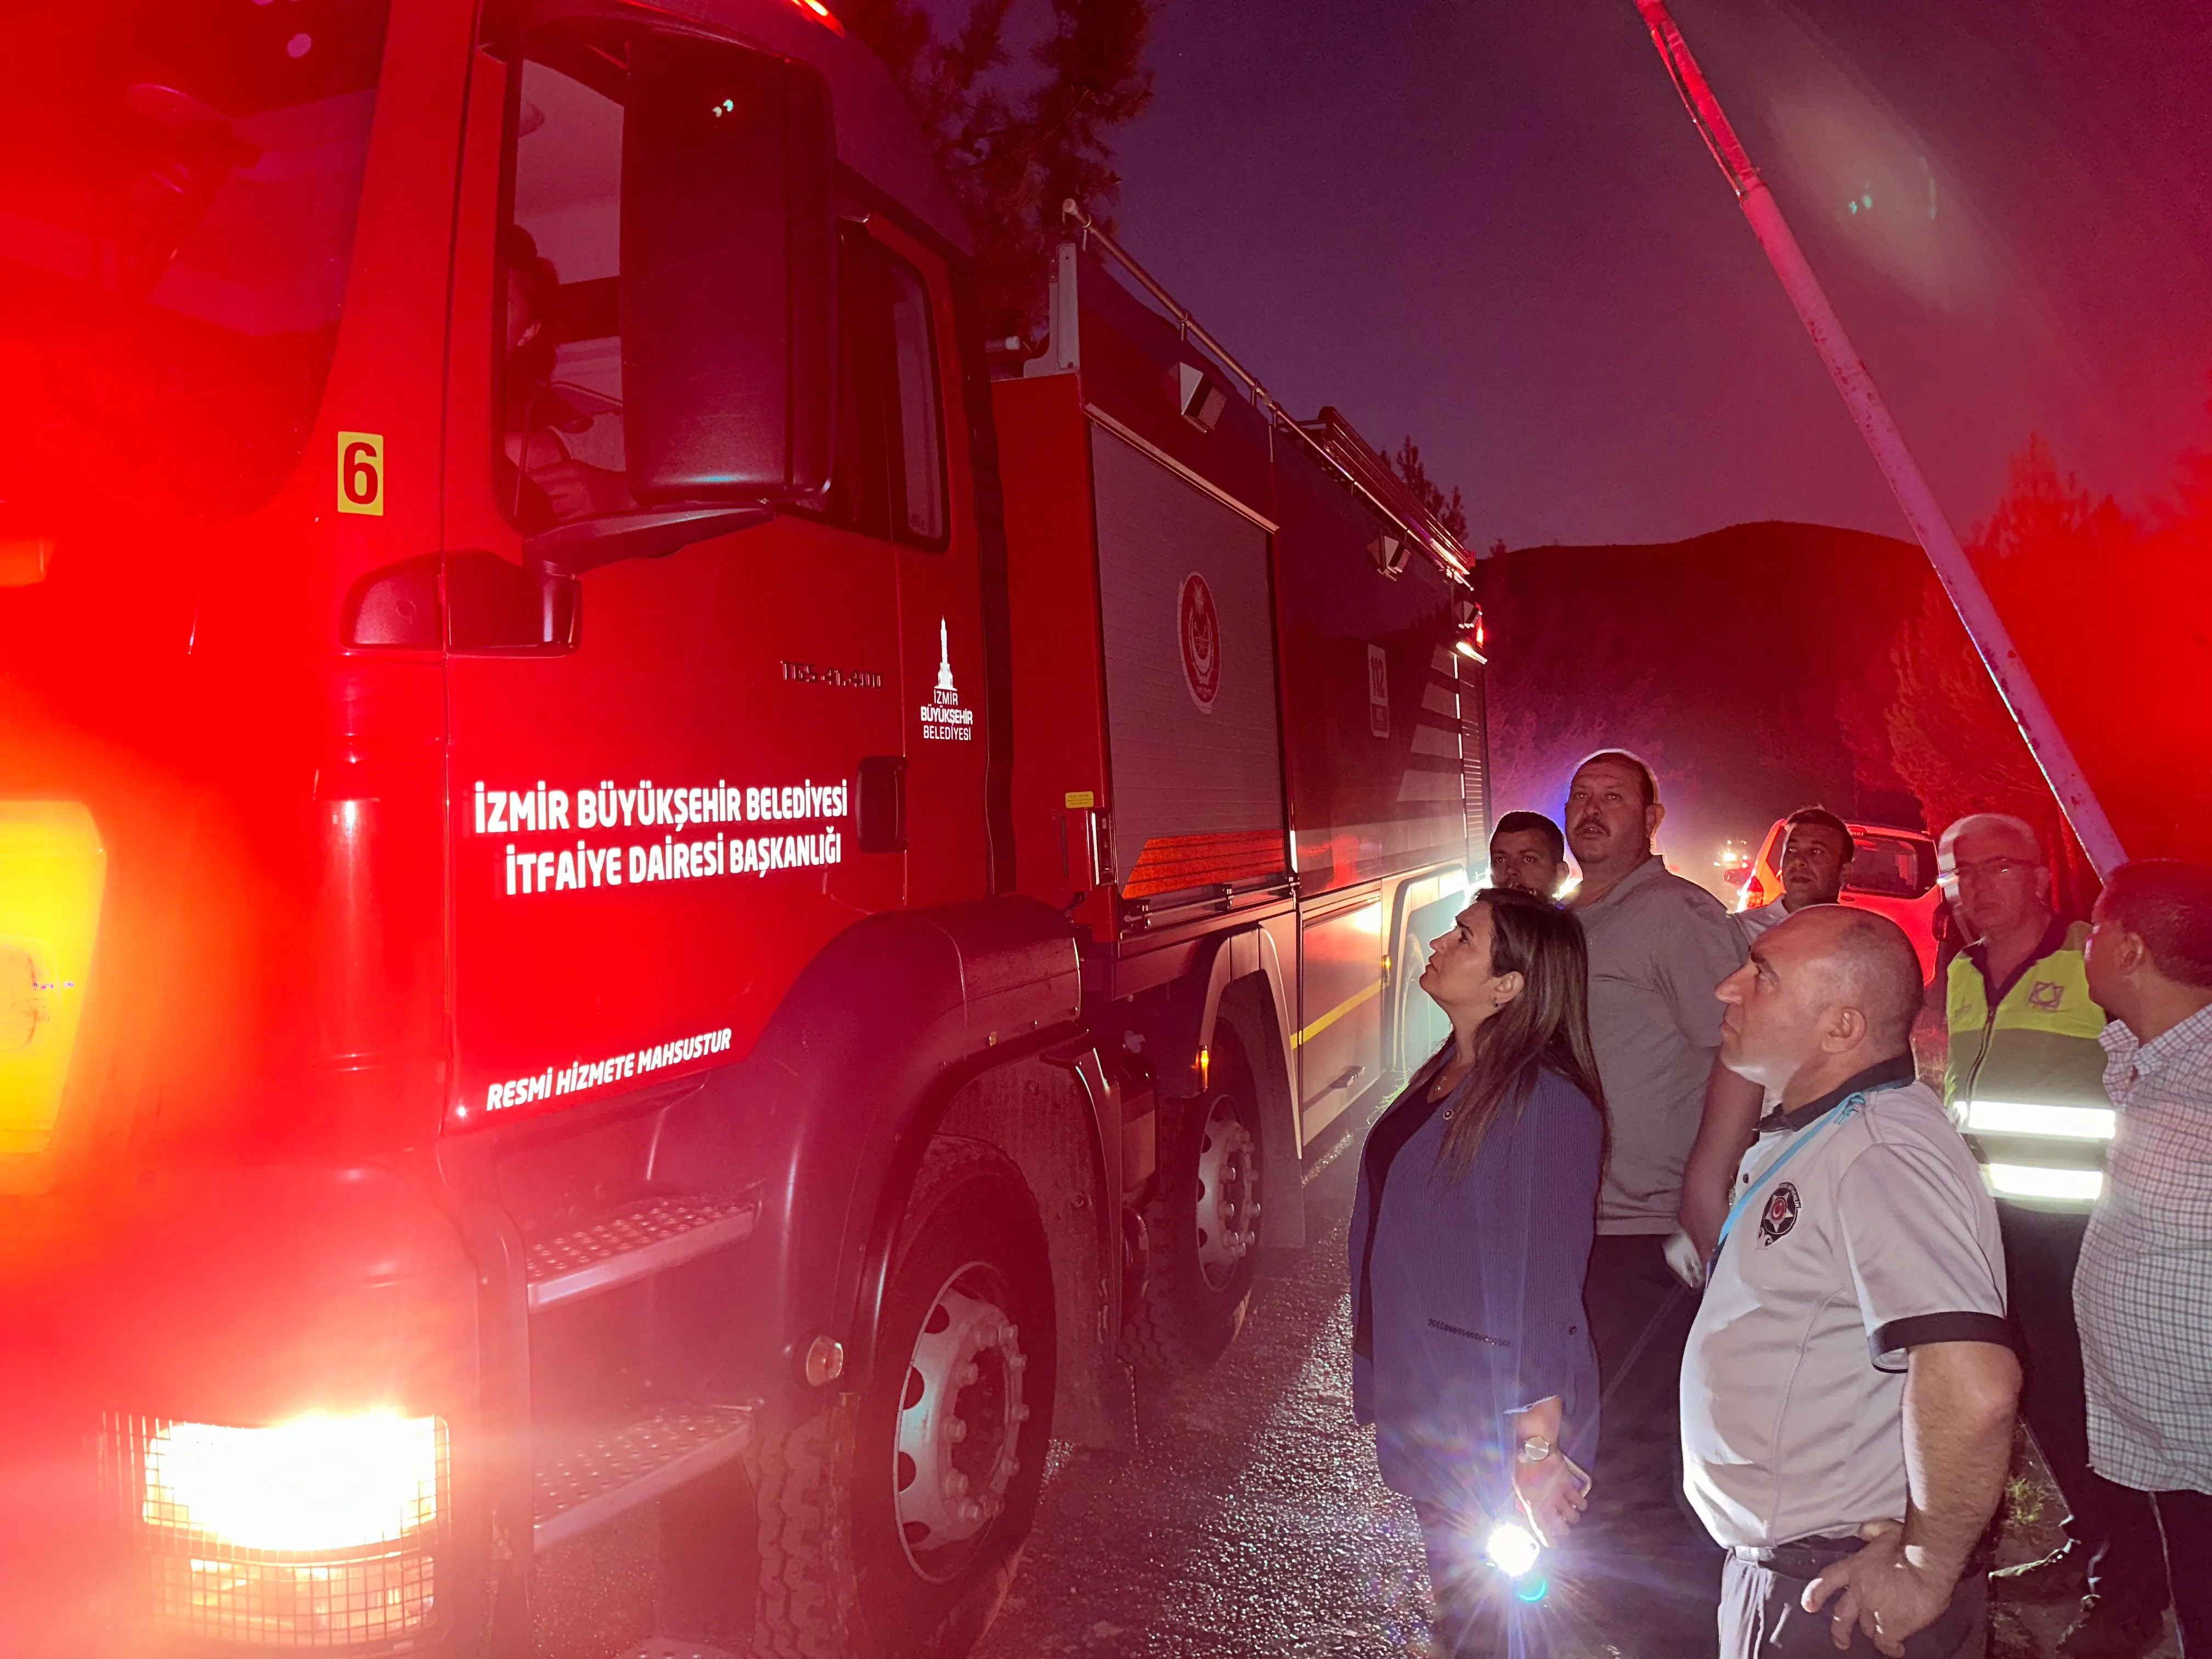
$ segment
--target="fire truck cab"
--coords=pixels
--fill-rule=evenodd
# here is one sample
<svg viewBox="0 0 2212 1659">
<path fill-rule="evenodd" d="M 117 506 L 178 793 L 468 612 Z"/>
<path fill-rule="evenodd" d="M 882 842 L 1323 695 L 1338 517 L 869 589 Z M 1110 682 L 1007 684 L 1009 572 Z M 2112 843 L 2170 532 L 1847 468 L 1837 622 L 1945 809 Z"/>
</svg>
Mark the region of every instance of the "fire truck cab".
<svg viewBox="0 0 2212 1659">
<path fill-rule="evenodd" d="M 661 1630 L 764 1656 L 957 1652 L 1003 1598 L 1054 1443 L 1127 1448 L 1134 1370 L 1205 1364 L 1235 1334 L 1262 1244 L 1297 1243 L 1309 1151 L 1437 1039 L 1409 992 L 1424 941 L 1456 907 L 1483 817 L 1479 623 L 1459 550 L 1339 416 L 1296 422 L 1109 240 L 1078 226 L 1060 256 L 1044 352 L 988 368 L 964 228 L 897 87 L 814 1 L 92 0 L 26 20 L 0 88 L 0 1623 L 28 1654 L 527 1654 L 542 1558 L 657 1508 Z"/>
</svg>

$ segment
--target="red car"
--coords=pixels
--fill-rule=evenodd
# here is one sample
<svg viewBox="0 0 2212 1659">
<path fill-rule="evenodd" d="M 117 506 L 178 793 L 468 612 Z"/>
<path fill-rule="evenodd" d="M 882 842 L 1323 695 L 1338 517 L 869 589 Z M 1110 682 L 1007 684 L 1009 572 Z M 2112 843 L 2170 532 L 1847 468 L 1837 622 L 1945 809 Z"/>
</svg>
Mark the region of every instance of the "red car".
<svg viewBox="0 0 2212 1659">
<path fill-rule="evenodd" d="M 1848 824 L 1856 845 L 1855 856 L 1846 872 L 1841 902 L 1886 915 L 1905 930 L 1920 957 L 1924 978 L 1933 978 L 1937 964 L 1936 916 L 1942 899 L 1937 882 L 1936 846 L 1933 838 L 1921 830 L 1855 823 Z M 1742 883 L 1735 908 L 1740 912 L 1780 901 L 1784 889 L 1779 872 L 1787 820 L 1778 819 L 1765 836 Z"/>
</svg>

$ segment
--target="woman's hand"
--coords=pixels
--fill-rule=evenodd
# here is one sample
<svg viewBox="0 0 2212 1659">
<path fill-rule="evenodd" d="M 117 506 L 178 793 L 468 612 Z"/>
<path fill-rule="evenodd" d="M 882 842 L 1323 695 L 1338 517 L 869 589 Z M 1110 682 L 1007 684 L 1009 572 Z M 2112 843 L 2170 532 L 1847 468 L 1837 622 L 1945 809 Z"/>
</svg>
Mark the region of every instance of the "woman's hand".
<svg viewBox="0 0 2212 1659">
<path fill-rule="evenodd" d="M 1550 1547 L 1563 1540 L 1586 1505 L 1589 1476 L 1573 1464 L 1559 1448 L 1565 1431 L 1562 1397 L 1553 1395 L 1510 1414 L 1512 1482 L 1516 1502 L 1540 1544 Z M 1548 1455 L 1534 1462 L 1519 1453 L 1534 1449 L 1531 1442 L 1541 1443 Z"/>
<path fill-rule="evenodd" d="M 1539 1462 L 1515 1462 L 1512 1476 L 1516 1501 L 1540 1543 L 1549 1548 L 1562 1543 L 1586 1508 L 1589 1478 L 1557 1449 Z"/>
</svg>

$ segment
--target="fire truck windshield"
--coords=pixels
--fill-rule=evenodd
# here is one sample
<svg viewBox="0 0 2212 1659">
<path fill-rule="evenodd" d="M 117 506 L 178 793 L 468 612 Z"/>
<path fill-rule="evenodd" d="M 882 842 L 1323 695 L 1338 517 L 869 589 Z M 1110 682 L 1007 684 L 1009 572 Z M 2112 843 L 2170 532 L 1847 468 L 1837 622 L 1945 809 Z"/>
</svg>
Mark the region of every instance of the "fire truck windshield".
<svg viewBox="0 0 2212 1659">
<path fill-rule="evenodd" d="M 0 537 L 66 535 L 74 530 L 228 519 L 265 501 L 297 464 L 329 369 L 343 294 L 383 46 L 387 0 L 74 0 L 19 13 L 0 70 Z"/>
</svg>

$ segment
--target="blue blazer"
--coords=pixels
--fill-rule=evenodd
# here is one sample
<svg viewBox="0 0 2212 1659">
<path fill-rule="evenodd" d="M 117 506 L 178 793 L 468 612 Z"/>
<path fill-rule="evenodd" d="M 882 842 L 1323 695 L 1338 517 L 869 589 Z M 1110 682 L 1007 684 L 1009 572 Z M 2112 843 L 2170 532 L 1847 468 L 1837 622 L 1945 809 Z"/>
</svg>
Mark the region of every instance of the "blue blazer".
<svg viewBox="0 0 2212 1659">
<path fill-rule="evenodd" d="M 1553 1395 L 1562 1397 L 1566 1453 L 1589 1468 L 1598 1429 L 1599 1374 L 1583 1300 L 1603 1151 L 1603 1120 L 1593 1102 L 1561 1076 L 1545 1069 L 1517 1112 L 1510 1101 L 1493 1122 L 1464 1177 L 1450 1182 L 1435 1168 L 1446 1124 L 1438 1109 L 1389 1164 L 1369 1250 L 1372 1176 L 1364 1155 L 1350 1237 L 1355 1332 L 1365 1306 L 1372 1356 L 1353 1355 L 1354 1413 L 1375 1426 L 1382 1477 L 1389 1486 L 1415 1499 L 1500 1516 L 1510 1512 L 1510 1458 L 1517 1453 L 1508 1416 Z M 1425 1066 L 1384 1116 L 1414 1108 L 1435 1067 Z"/>
</svg>

